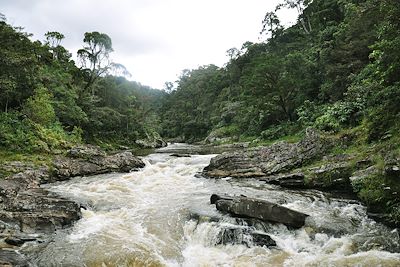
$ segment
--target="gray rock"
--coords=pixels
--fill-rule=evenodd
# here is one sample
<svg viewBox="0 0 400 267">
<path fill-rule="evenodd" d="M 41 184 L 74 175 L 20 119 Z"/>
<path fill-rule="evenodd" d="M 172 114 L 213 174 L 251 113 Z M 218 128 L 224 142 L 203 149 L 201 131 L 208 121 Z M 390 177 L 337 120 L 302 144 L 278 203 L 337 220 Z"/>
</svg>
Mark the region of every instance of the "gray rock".
<svg viewBox="0 0 400 267">
<path fill-rule="evenodd" d="M 242 217 L 247 217 L 254 218 L 269 222 L 281 223 L 294 228 L 299 228 L 303 226 L 308 215 L 297 211 L 292 210 L 274 203 L 263 200 L 238 196 L 240 197 L 228 197 L 216 195 L 212 195 L 210 200 L 212 204 L 215 203 L 218 210 L 230 213 L 232 215 Z"/>
<path fill-rule="evenodd" d="M 286 188 L 299 189 L 314 189 L 333 190 L 348 191 L 352 192 L 352 187 L 350 182 L 350 178 L 353 174 L 354 168 L 350 162 L 336 162 L 332 163 L 323 163 L 322 165 L 302 170 L 303 171 L 296 170 L 290 173 L 279 174 L 266 177 L 259 179 L 270 184 L 275 184 Z"/>
<path fill-rule="evenodd" d="M 264 181 L 270 184 L 280 185 L 280 186 L 288 188 L 297 188 L 301 189 L 303 188 L 307 188 L 307 187 L 305 183 L 305 176 L 303 173 L 299 172 L 296 172 L 292 173 L 282 174 L 270 176 L 265 178 L 261 178 L 260 180 Z"/>
<path fill-rule="evenodd" d="M 11 236 L 4 239 L 5 244 L 6 243 L 13 246 L 20 246 L 27 242 L 35 241 L 38 239 L 31 237 L 25 237 Z"/>
<path fill-rule="evenodd" d="M 169 155 L 172 157 L 192 157 L 190 156 L 192 155 L 188 154 L 174 153 Z"/>
<path fill-rule="evenodd" d="M 272 247 L 277 245 L 276 243 L 268 234 L 254 231 L 247 227 L 225 227 L 219 232 L 216 241 L 216 245 L 221 244 L 225 245 L 230 244 L 240 244 L 245 245 L 249 247 L 253 246 L 263 246 Z"/>
<path fill-rule="evenodd" d="M 43 178 L 46 174 L 39 171 L 27 171 L 7 178 L 6 180 L 0 180 L 0 195 L 1 199 L 0 206 L 0 219 L 4 222 L 13 224 L 18 226 L 21 231 L 29 233 L 36 232 L 43 232 L 50 233 L 59 228 L 66 226 L 79 219 L 81 215 L 79 205 L 75 202 L 64 199 L 41 188 L 39 186 Z"/>
<path fill-rule="evenodd" d="M 387 176 L 395 178 L 400 177 L 400 159 L 393 155 L 389 155 L 385 157 L 384 162 L 385 164 L 384 169 L 385 173 Z"/>
<path fill-rule="evenodd" d="M 159 148 L 167 146 L 167 144 L 161 137 L 158 133 L 152 132 L 154 133 L 146 133 L 146 138 L 144 139 L 140 139 L 135 141 L 136 144 L 144 148 Z"/>
<path fill-rule="evenodd" d="M 350 182 L 349 177 L 351 177 L 354 170 L 354 167 L 348 162 L 338 162 L 332 163 L 324 164 L 320 166 L 308 169 L 307 180 L 308 180 L 307 185 L 312 188 L 329 189 L 352 191 L 351 183 Z"/>
<path fill-rule="evenodd" d="M 267 229 L 264 227 L 256 227 L 260 224 L 265 224 L 261 221 L 256 219 L 247 218 L 249 219 L 241 218 L 237 218 L 229 223 L 226 223 L 226 221 L 220 222 L 223 220 L 223 216 L 209 215 L 190 212 L 189 219 L 195 221 L 199 224 L 204 223 L 217 223 L 220 229 L 214 241 L 214 245 L 238 244 L 245 245 L 249 247 L 254 246 L 265 246 L 269 247 L 276 246 L 276 242 L 267 234 L 264 231 Z"/>
<path fill-rule="evenodd" d="M 89 150 L 85 152 L 81 149 L 71 149 L 68 153 L 68 155 L 73 155 L 72 158 L 60 156 L 56 157 L 53 163 L 54 167 L 53 175 L 48 182 L 52 182 L 60 180 L 65 180 L 71 177 L 79 176 L 92 175 L 111 172 L 128 172 L 134 169 L 141 168 L 145 166 L 144 162 L 135 156 L 130 152 L 126 151 L 112 155 L 106 155 L 95 150 Z"/>
<path fill-rule="evenodd" d="M 7 162 L 2 162 L 0 165 L 0 170 L 5 171 L 11 173 L 17 173 L 22 172 L 27 170 L 31 170 L 35 169 L 35 165 L 34 164 L 30 162 L 13 161 L 9 161 Z"/>
<path fill-rule="evenodd" d="M 366 178 L 371 175 L 378 174 L 379 172 L 379 170 L 374 166 L 370 166 L 370 167 L 353 172 L 349 179 L 354 188 Z"/>
<path fill-rule="evenodd" d="M 10 249 L 0 249 L 0 266 L 13 266 L 18 267 L 29 266 L 27 259 L 21 254 L 17 251 Z"/>
<path fill-rule="evenodd" d="M 227 152 L 220 155 L 212 159 L 209 165 L 205 168 L 203 172 L 206 176 L 215 178 L 224 177 L 266 177 L 274 174 L 291 170 L 313 159 L 321 157 L 324 152 L 331 146 L 331 143 L 323 138 L 314 130 L 308 128 L 305 138 L 301 141 L 297 143 L 279 142 L 267 147 L 262 147 L 251 149 L 245 151 Z"/>
<path fill-rule="evenodd" d="M 106 155 L 106 153 L 98 147 L 97 146 L 89 145 L 81 145 L 83 146 L 78 146 L 70 149 L 67 153 L 67 156 L 71 158 L 91 159 L 95 157 L 105 157 Z"/>
</svg>

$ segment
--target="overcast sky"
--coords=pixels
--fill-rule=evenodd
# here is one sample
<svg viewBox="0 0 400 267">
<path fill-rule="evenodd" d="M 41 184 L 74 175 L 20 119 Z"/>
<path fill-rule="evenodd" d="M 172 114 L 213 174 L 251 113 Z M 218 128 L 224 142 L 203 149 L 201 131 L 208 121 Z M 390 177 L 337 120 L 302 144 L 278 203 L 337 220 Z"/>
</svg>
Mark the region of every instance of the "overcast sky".
<svg viewBox="0 0 400 267">
<path fill-rule="evenodd" d="M 62 44 L 73 54 L 83 45 L 83 36 L 85 32 L 96 31 L 108 34 L 112 38 L 114 51 L 111 56 L 114 61 L 125 65 L 132 75 L 131 79 L 150 86 L 161 89 L 166 81 L 175 82 L 182 70 L 196 68 L 201 65 L 210 64 L 221 66 L 227 62 L 226 51 L 230 48 L 235 47 L 240 48 L 245 41 L 257 42 L 262 20 L 266 12 L 273 11 L 279 0 L 112 0 L 0 0 L 0 13 L 6 15 L 8 22 L 15 26 L 23 26 L 27 32 L 34 34 L 34 39 L 43 40 L 46 31 L 57 31 L 63 33 L 66 37 Z M 296 15 L 294 11 L 284 11 L 279 13 L 282 22 L 286 24 L 296 21 Z"/>
</svg>

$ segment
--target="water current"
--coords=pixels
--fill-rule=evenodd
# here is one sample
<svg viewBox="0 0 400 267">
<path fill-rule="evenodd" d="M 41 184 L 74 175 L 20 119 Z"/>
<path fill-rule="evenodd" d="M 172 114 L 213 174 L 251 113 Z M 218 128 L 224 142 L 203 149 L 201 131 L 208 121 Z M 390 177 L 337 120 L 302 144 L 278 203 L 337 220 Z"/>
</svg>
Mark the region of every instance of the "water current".
<svg viewBox="0 0 400 267">
<path fill-rule="evenodd" d="M 207 179 L 196 175 L 206 166 L 214 155 L 207 155 L 196 154 L 189 157 L 172 157 L 171 152 L 189 153 L 195 151 L 199 148 L 181 144 L 175 144 L 144 157 L 147 166 L 139 171 L 126 174 L 118 173 L 86 177 L 79 177 L 66 182 L 50 185 L 48 189 L 81 203 L 86 208 L 82 209 L 83 217 L 69 229 L 58 231 L 50 242 L 35 259 L 37 266 L 225 266 L 400 266 L 400 255 L 399 234 L 397 230 L 390 229 L 368 218 L 365 207 L 356 201 L 336 198 L 317 191 L 300 191 L 286 190 L 251 179 Z M 263 224 L 253 226 L 259 231 L 269 234 L 277 243 L 276 247 L 255 246 L 250 243 L 244 244 L 218 244 L 218 236 L 223 228 L 241 227 L 234 218 L 216 211 L 215 206 L 210 204 L 209 200 L 211 193 L 238 194 L 264 199 L 309 214 L 305 228 L 294 230 L 280 224 Z"/>
</svg>

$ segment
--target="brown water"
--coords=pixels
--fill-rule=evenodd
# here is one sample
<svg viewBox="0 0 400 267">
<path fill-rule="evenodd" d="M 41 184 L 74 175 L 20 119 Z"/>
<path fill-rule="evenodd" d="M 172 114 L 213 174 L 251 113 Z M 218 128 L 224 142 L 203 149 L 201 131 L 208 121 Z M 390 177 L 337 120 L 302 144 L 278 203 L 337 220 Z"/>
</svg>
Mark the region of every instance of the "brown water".
<svg viewBox="0 0 400 267">
<path fill-rule="evenodd" d="M 195 155 L 178 158 L 169 156 L 169 152 L 192 152 L 199 148 L 178 144 L 143 158 L 147 165 L 142 171 L 125 174 L 112 174 L 74 179 L 70 181 L 53 185 L 49 189 L 85 204 L 89 208 L 83 211 L 83 218 L 68 230 L 60 231 L 35 260 L 37 266 L 215 266 L 400 266 L 400 256 L 399 233 L 367 218 L 365 208 L 357 202 L 330 198 L 318 191 L 283 191 L 276 187 L 249 179 L 245 180 L 223 179 L 219 180 L 196 178 L 195 174 L 201 171 L 209 162 L 213 155 Z M 297 230 L 291 230 L 281 224 L 264 224 L 258 229 L 271 235 L 277 241 L 277 248 L 237 245 L 216 245 L 216 237 L 223 227 L 239 227 L 233 219 L 216 211 L 215 206 L 209 204 L 209 198 L 212 193 L 242 194 L 257 197 L 281 204 L 310 215 L 305 227 Z M 222 218 L 219 222 L 204 221 L 200 223 L 189 218 L 192 213 Z"/>
</svg>

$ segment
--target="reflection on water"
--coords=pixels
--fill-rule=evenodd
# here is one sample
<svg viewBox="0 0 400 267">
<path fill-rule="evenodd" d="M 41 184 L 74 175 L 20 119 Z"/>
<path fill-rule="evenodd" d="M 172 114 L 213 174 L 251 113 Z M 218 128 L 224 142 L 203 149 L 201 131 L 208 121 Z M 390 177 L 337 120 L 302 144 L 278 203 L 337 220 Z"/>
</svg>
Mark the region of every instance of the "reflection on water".
<svg viewBox="0 0 400 267">
<path fill-rule="evenodd" d="M 83 218 L 70 229 L 58 232 L 53 240 L 36 259 L 37 266 L 400 266 L 399 241 L 399 234 L 367 218 L 365 208 L 353 201 L 329 199 L 322 193 L 315 191 L 281 191 L 276 187 L 249 179 L 243 180 L 225 179 L 219 180 L 195 178 L 195 174 L 201 171 L 209 162 L 213 155 L 193 155 L 189 157 L 171 157 L 168 153 L 188 153 L 187 145 L 176 144 L 145 157 L 146 166 L 142 171 L 125 174 L 111 174 L 80 178 L 50 186 L 51 190 L 78 201 L 88 208 L 83 211 Z M 216 211 L 215 206 L 209 204 L 209 198 L 212 193 L 240 194 L 262 198 L 311 215 L 305 227 L 297 230 L 291 230 L 280 224 L 262 224 L 258 229 L 270 234 L 277 243 L 277 248 L 237 245 L 216 245 L 216 237 L 222 228 L 230 225 L 235 228 L 235 220 Z M 197 214 L 220 218 L 220 222 L 204 220 L 200 223 L 190 219 L 190 214 Z M 198 151 L 198 147 L 190 146 L 189 151 Z"/>
</svg>

